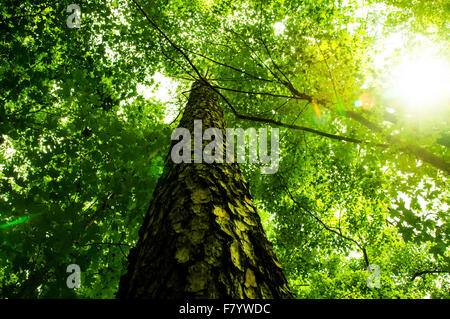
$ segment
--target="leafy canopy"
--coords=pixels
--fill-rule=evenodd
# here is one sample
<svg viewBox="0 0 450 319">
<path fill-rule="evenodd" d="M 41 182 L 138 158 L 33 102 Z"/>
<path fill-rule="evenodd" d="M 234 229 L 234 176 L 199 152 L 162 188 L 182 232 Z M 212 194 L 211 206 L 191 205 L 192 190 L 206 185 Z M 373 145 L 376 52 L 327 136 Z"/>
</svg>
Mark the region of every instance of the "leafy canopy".
<svg viewBox="0 0 450 319">
<path fill-rule="evenodd" d="M 450 136 L 448 130 L 450 96 L 437 91 L 416 106 L 420 93 L 426 94 L 426 85 L 406 86 L 407 96 L 400 95 L 397 70 L 402 63 L 421 56 L 448 63 L 448 20 L 450 9 L 446 1 L 366 1 L 296 0 L 244 1 L 216 0 L 165 1 L 153 0 L 80 1 L 81 28 L 66 27 L 68 1 L 3 0 L 0 6 L 1 47 L 0 52 L 0 296 L 32 298 L 65 297 L 105 298 L 115 296 L 120 275 L 125 271 L 127 251 L 136 244 L 138 230 L 163 167 L 172 131 L 176 126 L 193 79 L 206 77 L 220 96 L 229 127 L 280 127 L 280 169 L 275 175 L 261 175 L 257 164 L 245 164 L 241 167 L 249 183 L 264 226 L 283 265 L 291 287 L 297 298 L 449 298 L 449 190 L 448 185 Z M 82 270 L 81 289 L 73 290 L 66 287 L 66 266 L 76 262 Z M 176 89 L 168 99 L 157 95 L 155 73 L 176 82 Z M 368 265 L 380 265 L 381 288 L 367 288 Z M 431 76 L 409 72 L 413 84 L 436 80 Z M 406 69 L 416 71 L 413 62 Z"/>
</svg>

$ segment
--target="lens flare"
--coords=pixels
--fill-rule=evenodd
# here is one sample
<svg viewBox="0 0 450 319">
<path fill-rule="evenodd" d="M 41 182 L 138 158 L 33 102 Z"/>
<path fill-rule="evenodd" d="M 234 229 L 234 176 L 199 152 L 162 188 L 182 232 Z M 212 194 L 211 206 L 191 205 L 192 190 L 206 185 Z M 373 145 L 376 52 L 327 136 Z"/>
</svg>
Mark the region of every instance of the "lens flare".
<svg viewBox="0 0 450 319">
<path fill-rule="evenodd" d="M 6 228 L 12 226 L 22 223 L 28 220 L 29 218 L 29 216 L 24 216 L 20 218 L 11 222 L 4 224 L 0 225 L 0 229 Z"/>
<path fill-rule="evenodd" d="M 3 224 L 0 225 L 0 229 L 8 228 L 9 227 L 23 223 L 27 221 L 32 217 L 38 216 L 42 214 L 43 213 L 34 213 L 36 214 L 26 215 L 28 216 L 23 216 L 13 221 Z"/>
</svg>

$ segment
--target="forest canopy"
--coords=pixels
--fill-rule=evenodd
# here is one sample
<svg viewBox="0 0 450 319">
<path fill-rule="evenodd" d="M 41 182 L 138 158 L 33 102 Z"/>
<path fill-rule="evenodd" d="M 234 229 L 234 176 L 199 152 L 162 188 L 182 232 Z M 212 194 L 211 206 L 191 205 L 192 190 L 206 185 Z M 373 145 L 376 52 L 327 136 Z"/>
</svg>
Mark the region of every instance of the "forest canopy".
<svg viewBox="0 0 450 319">
<path fill-rule="evenodd" d="M 114 298 L 127 267 L 129 250 L 138 243 L 139 231 L 159 178 L 163 175 L 173 130 L 178 126 L 194 80 L 206 81 L 218 96 L 228 127 L 279 129 L 280 166 L 275 174 L 261 174 L 259 163 L 240 163 L 265 231 L 284 270 L 288 285 L 295 298 L 450 298 L 449 204 L 450 142 L 450 57 L 449 52 L 450 2 L 443 0 L 135 0 L 93 1 L 2 0 L 0 8 L 0 298 Z M 78 264 L 81 270 L 81 285 L 77 290 L 67 286 L 67 265 Z M 368 283 L 377 278 L 375 286 Z"/>
</svg>

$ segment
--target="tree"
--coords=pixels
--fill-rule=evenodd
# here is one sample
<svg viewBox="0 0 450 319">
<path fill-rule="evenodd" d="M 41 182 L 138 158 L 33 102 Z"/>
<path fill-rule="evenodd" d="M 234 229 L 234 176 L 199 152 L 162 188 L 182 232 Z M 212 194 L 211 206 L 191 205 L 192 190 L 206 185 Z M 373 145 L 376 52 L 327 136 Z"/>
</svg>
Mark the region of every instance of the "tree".
<svg viewBox="0 0 450 319">
<path fill-rule="evenodd" d="M 140 232 L 140 238 L 136 248 L 130 254 L 130 263 L 127 274 L 122 278 L 118 296 L 129 298 L 184 298 L 188 297 L 217 298 L 286 298 L 291 296 L 281 266 L 273 252 L 272 247 L 265 235 L 258 215 L 251 199 L 247 182 L 241 173 L 237 163 L 186 163 L 174 164 L 168 155 L 164 175 L 159 181 L 154 193 L 153 199 Z M 214 91 L 202 81 L 196 81 L 193 85 L 188 102 L 179 126 L 194 133 L 194 120 L 202 120 L 203 129 L 218 128 L 225 137 L 225 124 L 223 113 Z M 225 143 L 221 146 L 223 152 L 226 147 Z"/>
<path fill-rule="evenodd" d="M 416 1 L 412 4 L 401 0 L 339 1 L 330 0 L 210 1 L 119 0 L 110 2 L 89 0 L 78 3 L 81 9 L 81 28 L 67 28 L 69 1 L 4 0 L 0 3 L 0 268 L 0 296 L 28 298 L 68 297 L 112 298 L 118 290 L 120 277 L 127 271 L 129 249 L 137 246 L 141 227 L 159 179 L 161 186 L 170 171 L 164 159 L 170 149 L 170 134 L 178 125 L 193 82 L 199 80 L 216 94 L 229 127 L 280 128 L 280 160 L 277 174 L 262 176 L 257 163 L 240 164 L 261 223 L 283 268 L 291 293 L 297 298 L 449 298 L 449 213 L 448 167 L 450 160 L 448 137 L 449 102 L 448 93 L 436 101 L 434 91 L 446 81 L 444 76 L 417 75 L 417 65 L 407 62 L 408 78 L 397 79 L 396 68 L 412 57 L 448 61 L 448 10 L 447 1 Z M 80 290 L 66 287 L 66 267 L 78 263 L 82 273 Z M 177 85 L 169 99 L 158 97 L 155 87 L 162 75 Z M 380 266 L 381 288 L 368 288 L 369 264 Z M 400 85 L 409 96 L 396 94 Z M 438 66 L 443 71 L 447 62 Z"/>
</svg>

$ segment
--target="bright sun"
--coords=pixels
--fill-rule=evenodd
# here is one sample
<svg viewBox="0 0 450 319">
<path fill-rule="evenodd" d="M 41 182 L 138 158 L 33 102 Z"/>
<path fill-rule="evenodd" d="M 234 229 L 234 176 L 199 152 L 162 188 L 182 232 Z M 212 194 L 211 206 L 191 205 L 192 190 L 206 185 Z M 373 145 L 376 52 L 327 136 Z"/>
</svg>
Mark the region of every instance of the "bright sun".
<svg viewBox="0 0 450 319">
<path fill-rule="evenodd" d="M 426 112 L 440 108 L 447 108 L 450 100 L 450 65 L 444 61 L 438 58 L 427 55 L 417 58 L 405 58 L 403 62 L 397 68 L 394 73 L 394 86 L 395 94 L 403 103 L 409 109 Z"/>
</svg>

